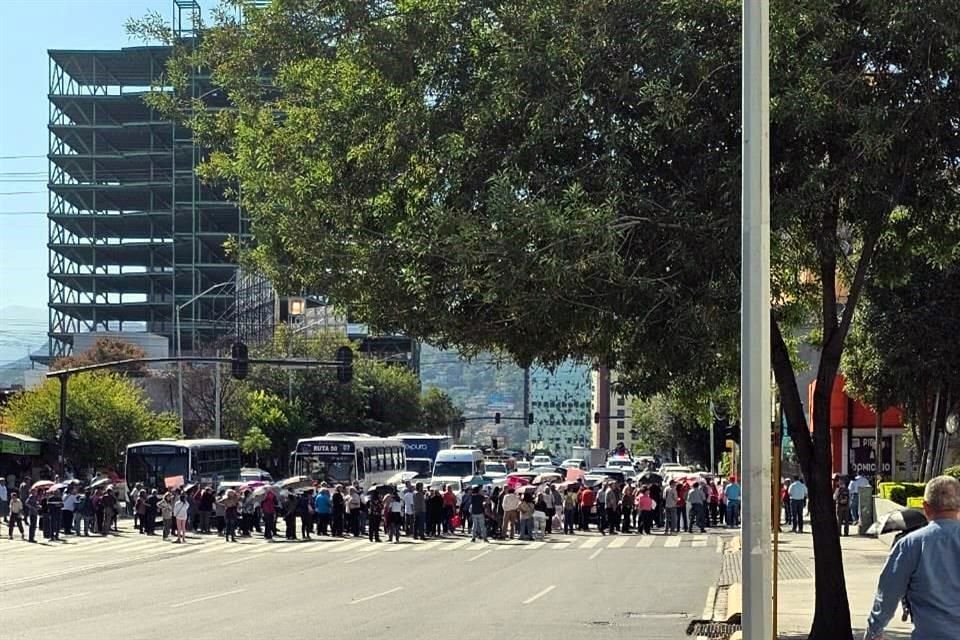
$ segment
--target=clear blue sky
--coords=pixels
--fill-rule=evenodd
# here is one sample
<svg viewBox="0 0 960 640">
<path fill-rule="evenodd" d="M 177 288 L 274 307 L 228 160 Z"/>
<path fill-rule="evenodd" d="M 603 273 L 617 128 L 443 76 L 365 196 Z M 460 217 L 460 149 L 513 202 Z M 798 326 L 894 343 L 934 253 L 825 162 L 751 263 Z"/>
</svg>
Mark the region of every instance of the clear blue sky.
<svg viewBox="0 0 960 640">
<path fill-rule="evenodd" d="M 154 9 L 165 16 L 172 14 L 172 0 L 0 0 L 0 153 L 0 308 L 17 305 L 44 309 L 47 302 L 47 224 L 44 215 L 47 208 L 46 179 L 47 174 L 48 70 L 47 49 L 118 48 L 142 43 L 128 38 L 123 25 L 129 17 L 139 17 Z M 200 0 L 205 11 L 211 9 L 217 0 Z"/>
</svg>

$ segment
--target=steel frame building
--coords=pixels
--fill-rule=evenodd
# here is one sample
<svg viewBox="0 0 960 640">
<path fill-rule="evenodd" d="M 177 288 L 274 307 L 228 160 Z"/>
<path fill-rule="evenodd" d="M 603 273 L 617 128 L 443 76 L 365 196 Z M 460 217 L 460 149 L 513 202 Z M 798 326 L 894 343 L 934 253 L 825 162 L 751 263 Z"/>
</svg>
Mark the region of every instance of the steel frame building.
<svg viewBox="0 0 960 640">
<path fill-rule="evenodd" d="M 205 156 L 189 129 L 168 120 L 146 105 L 144 98 L 164 71 L 171 49 L 162 45 L 107 50 L 49 50 L 49 243 L 49 341 L 51 358 L 70 353 L 73 334 L 88 331 L 147 331 L 166 336 L 175 350 L 175 318 L 181 305 L 182 346 L 186 353 L 236 331 L 236 265 L 225 255 L 224 242 L 230 237 L 248 238 L 250 226 L 237 205 L 225 199 L 221 190 L 201 183 L 194 170 Z M 185 41 L 193 41 L 201 10 L 195 0 L 174 0 L 174 30 Z M 222 96 L 199 74 L 190 80 L 192 97 L 215 104 Z"/>
</svg>

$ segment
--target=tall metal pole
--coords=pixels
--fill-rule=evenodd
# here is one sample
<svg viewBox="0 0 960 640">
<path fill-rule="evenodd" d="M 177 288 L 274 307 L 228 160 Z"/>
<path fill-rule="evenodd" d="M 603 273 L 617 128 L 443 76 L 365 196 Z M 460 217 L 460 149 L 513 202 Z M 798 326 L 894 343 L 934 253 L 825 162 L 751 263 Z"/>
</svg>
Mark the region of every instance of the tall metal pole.
<svg viewBox="0 0 960 640">
<path fill-rule="evenodd" d="M 530 402 L 530 372 L 529 367 L 525 367 L 523 371 L 523 423 L 527 425 L 528 429 L 528 441 L 533 441 L 532 426 L 528 421 Z"/>
<path fill-rule="evenodd" d="M 765 0 L 743 0 L 742 135 L 742 303 L 741 324 L 742 445 L 743 533 L 742 556 L 743 580 L 743 608 L 742 625 L 745 639 L 758 640 L 772 637 L 771 508 L 768 492 L 770 488 L 770 306 L 769 139 L 769 3 Z"/>
<path fill-rule="evenodd" d="M 709 467 L 711 472 L 716 476 L 717 474 L 717 467 L 715 451 L 715 434 L 716 412 L 712 399 L 709 404 L 710 411 L 709 426 L 710 448 L 710 463 Z"/>
<path fill-rule="evenodd" d="M 221 436 L 221 395 L 222 391 L 221 382 L 221 372 L 220 363 L 214 363 L 215 373 L 215 437 L 219 439 Z"/>
<path fill-rule="evenodd" d="M 177 366 L 178 368 L 178 411 L 180 435 L 184 436 L 184 413 L 183 390 L 183 362 L 178 360 Z M 176 306 L 175 324 L 176 344 L 176 354 L 179 359 L 182 355 L 181 334 L 180 320 L 181 306 Z"/>
<path fill-rule="evenodd" d="M 67 400 L 67 388 L 69 375 L 61 375 L 59 378 L 60 385 L 59 404 L 59 424 L 58 426 L 60 439 L 59 446 L 59 472 L 62 481 L 65 476 L 65 457 L 67 434 L 67 422 L 66 418 Z"/>
</svg>

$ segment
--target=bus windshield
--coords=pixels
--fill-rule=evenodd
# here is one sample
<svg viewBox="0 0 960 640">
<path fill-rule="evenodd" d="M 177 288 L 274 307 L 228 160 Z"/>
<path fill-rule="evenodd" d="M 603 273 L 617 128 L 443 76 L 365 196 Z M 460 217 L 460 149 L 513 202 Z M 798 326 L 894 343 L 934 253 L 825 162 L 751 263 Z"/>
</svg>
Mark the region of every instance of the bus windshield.
<svg viewBox="0 0 960 640">
<path fill-rule="evenodd" d="M 185 450 L 174 447 L 163 447 L 152 446 L 148 447 L 128 449 L 126 457 L 126 469 L 125 473 L 128 487 L 140 483 L 149 488 L 163 488 L 165 484 L 165 478 L 177 476 L 189 477 L 188 466 L 188 454 Z"/>
<path fill-rule="evenodd" d="M 437 461 L 432 474 L 437 477 L 463 477 L 473 475 L 473 461 Z"/>
<path fill-rule="evenodd" d="M 321 482 L 351 483 L 354 477 L 355 460 L 353 456 L 325 456 L 321 457 L 301 454 L 297 456 L 297 462 L 296 475 L 302 475 L 307 476 L 313 480 Z"/>
</svg>

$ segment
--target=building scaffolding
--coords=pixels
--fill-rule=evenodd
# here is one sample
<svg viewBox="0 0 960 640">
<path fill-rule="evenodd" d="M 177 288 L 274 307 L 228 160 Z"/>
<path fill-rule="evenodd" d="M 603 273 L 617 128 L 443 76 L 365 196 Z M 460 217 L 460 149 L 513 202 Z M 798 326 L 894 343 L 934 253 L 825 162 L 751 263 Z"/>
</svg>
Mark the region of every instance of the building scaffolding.
<svg viewBox="0 0 960 640">
<path fill-rule="evenodd" d="M 187 353 L 236 331 L 237 265 L 227 256 L 223 245 L 228 238 L 249 238 L 249 225 L 236 203 L 226 200 L 221 190 L 201 183 L 195 170 L 205 156 L 189 128 L 171 121 L 149 107 L 143 99 L 149 91 L 172 89 L 156 86 L 172 50 L 166 46 L 146 46 L 109 50 L 49 50 L 49 242 L 49 341 L 51 358 L 69 354 L 75 333 L 95 331 L 146 331 L 166 336 L 173 348 L 176 309 L 214 284 L 229 282 L 181 309 L 182 346 Z M 192 42 L 199 25 L 200 10 L 196 0 L 174 0 L 174 34 L 185 42 Z M 224 99 L 203 74 L 190 79 L 190 95 L 215 106 Z"/>
</svg>

